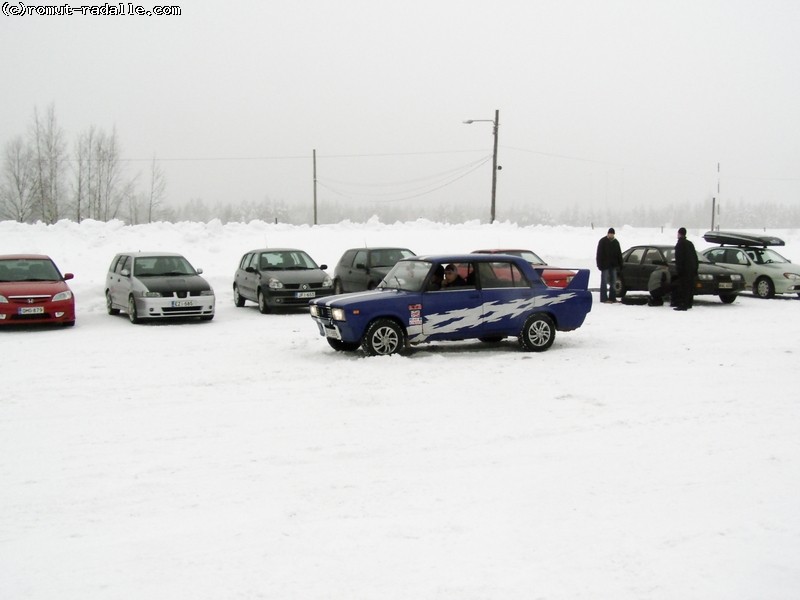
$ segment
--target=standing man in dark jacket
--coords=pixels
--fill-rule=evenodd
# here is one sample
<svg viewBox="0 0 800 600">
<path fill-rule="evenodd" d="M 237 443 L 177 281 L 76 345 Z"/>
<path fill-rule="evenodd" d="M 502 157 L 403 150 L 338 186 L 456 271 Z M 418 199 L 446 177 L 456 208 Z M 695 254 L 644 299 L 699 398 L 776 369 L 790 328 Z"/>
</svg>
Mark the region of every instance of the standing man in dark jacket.
<svg viewBox="0 0 800 600">
<path fill-rule="evenodd" d="M 613 227 L 608 230 L 608 234 L 599 240 L 597 248 L 596 261 L 598 269 L 601 271 L 600 300 L 603 303 L 612 303 L 616 302 L 616 293 L 615 288 L 618 270 L 622 268 L 622 255 L 619 242 L 615 238 L 615 231 Z"/>
<path fill-rule="evenodd" d="M 673 298 L 674 310 L 684 311 L 692 308 L 695 283 L 698 270 L 698 257 L 693 243 L 686 238 L 686 229 L 682 226 L 678 231 L 675 249 L 675 258 L 676 276 L 674 284 L 674 294 Z"/>
</svg>

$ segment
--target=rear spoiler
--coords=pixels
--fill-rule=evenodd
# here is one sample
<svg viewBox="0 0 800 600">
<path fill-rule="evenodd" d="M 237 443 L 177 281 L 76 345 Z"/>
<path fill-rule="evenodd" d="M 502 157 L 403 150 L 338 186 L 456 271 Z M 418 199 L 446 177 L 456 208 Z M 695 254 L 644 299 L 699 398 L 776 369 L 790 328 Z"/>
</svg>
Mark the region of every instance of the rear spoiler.
<svg viewBox="0 0 800 600">
<path fill-rule="evenodd" d="M 571 282 L 567 285 L 565 289 L 573 289 L 588 290 L 590 271 L 589 269 L 574 269 L 575 274 Z"/>
</svg>

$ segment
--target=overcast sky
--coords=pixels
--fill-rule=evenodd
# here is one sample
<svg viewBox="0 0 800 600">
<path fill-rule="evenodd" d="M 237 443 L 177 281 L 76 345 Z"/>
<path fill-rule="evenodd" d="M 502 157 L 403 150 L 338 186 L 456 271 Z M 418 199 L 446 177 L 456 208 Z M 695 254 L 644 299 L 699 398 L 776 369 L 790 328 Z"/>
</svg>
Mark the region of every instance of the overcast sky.
<svg viewBox="0 0 800 600">
<path fill-rule="evenodd" d="M 3 83 L 0 144 L 28 130 L 35 106 L 44 112 L 51 103 L 71 144 L 90 125 L 118 133 L 131 173 L 145 172 L 152 156 L 164 161 L 170 203 L 199 197 L 210 203 L 269 198 L 310 203 L 313 194 L 311 153 L 316 148 L 319 202 L 364 202 L 486 203 L 488 215 L 491 175 L 492 123 L 463 124 L 464 119 L 491 119 L 500 110 L 497 217 L 506 220 L 514 203 L 535 203 L 556 210 L 575 203 L 600 207 L 668 202 L 705 202 L 720 191 L 720 201 L 797 203 L 800 193 L 800 4 L 794 0 L 668 0 L 436 1 L 327 0 L 210 2 L 180 2 L 181 16 L 0 16 L 0 79 Z"/>
</svg>

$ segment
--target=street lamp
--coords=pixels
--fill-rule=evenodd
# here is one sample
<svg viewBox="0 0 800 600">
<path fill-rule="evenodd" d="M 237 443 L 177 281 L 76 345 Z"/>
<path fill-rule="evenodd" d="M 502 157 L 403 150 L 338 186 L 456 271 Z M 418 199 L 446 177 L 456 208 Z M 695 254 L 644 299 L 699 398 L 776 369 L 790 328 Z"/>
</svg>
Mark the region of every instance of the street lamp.
<svg viewBox="0 0 800 600">
<path fill-rule="evenodd" d="M 491 192 L 491 204 L 490 223 L 495 222 L 496 206 L 496 193 L 497 173 L 499 168 L 497 163 L 498 155 L 498 140 L 499 118 L 499 109 L 495 111 L 495 116 L 494 120 L 478 119 L 466 120 L 462 122 L 465 124 L 471 124 L 475 122 L 489 122 L 493 123 L 493 135 L 494 139 L 493 156 L 492 187 Z"/>
</svg>

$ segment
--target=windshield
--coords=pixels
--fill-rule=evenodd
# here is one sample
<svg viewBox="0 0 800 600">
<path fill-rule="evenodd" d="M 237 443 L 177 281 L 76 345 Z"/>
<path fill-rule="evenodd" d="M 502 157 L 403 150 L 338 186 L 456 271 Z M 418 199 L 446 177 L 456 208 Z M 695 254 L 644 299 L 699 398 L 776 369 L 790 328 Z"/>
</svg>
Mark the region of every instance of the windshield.
<svg viewBox="0 0 800 600">
<path fill-rule="evenodd" d="M 524 250 L 522 251 L 517 251 L 505 252 L 508 254 L 519 256 L 525 260 L 533 265 L 546 265 L 545 261 L 544 261 L 537 255 L 533 252 L 528 250 Z"/>
<path fill-rule="evenodd" d="M 373 250 L 370 260 L 372 267 L 390 267 L 394 265 L 401 259 L 413 257 L 414 253 L 407 249 L 393 248 Z"/>
<path fill-rule="evenodd" d="M 750 248 L 746 250 L 747 255 L 757 264 L 789 263 L 790 261 L 775 251 L 770 249 L 762 248 Z"/>
<path fill-rule="evenodd" d="M 317 264 L 303 251 L 271 251 L 259 253 L 259 270 L 297 270 L 318 269 Z"/>
<path fill-rule="evenodd" d="M 184 257 L 180 256 L 154 256 L 150 257 L 139 257 L 135 258 L 133 274 L 136 277 L 177 276 L 197 275 L 196 271 Z"/>
<path fill-rule="evenodd" d="M 15 281 L 55 281 L 63 279 L 51 260 L 45 259 L 10 259 L 0 261 L 0 281 L 8 282 Z"/>
<path fill-rule="evenodd" d="M 393 289 L 407 291 L 418 292 L 422 291 L 423 285 L 432 265 L 430 262 L 418 260 L 403 260 L 395 265 L 389 272 L 379 285 L 378 289 Z"/>
</svg>

